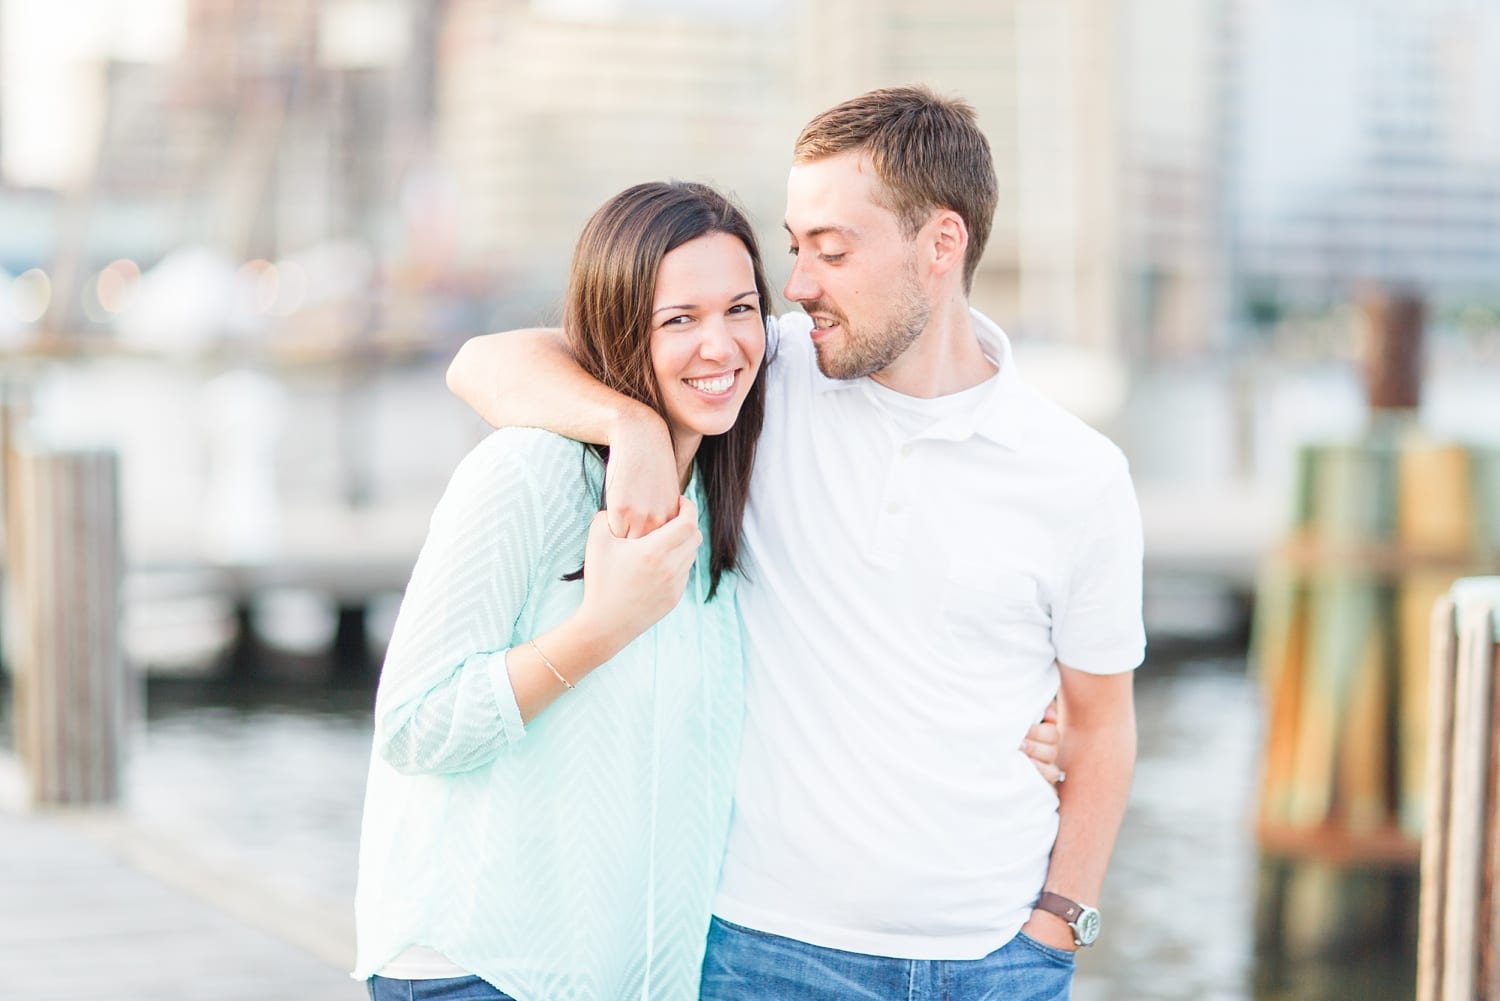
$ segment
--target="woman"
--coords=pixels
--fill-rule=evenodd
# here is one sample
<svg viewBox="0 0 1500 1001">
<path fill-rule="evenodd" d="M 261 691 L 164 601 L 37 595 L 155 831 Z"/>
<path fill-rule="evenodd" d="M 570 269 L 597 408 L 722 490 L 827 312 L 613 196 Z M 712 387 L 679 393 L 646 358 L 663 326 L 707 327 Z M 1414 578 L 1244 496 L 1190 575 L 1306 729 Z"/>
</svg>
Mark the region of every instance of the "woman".
<svg viewBox="0 0 1500 1001">
<path fill-rule="evenodd" d="M 635 186 L 609 200 L 586 225 L 573 259 L 564 322 L 574 354 L 597 379 L 657 409 L 671 430 L 684 498 L 674 521 L 641 539 L 614 539 L 600 513 L 605 459 L 602 450 L 532 428 L 496 431 L 462 461 L 436 511 L 405 597 L 380 681 L 360 855 L 356 978 L 368 979 L 372 998 L 695 999 L 712 895 L 726 833 L 742 710 L 740 641 L 734 599 L 740 523 L 764 408 L 765 311 L 771 302 L 751 226 L 726 198 L 700 184 L 656 183 Z"/>
</svg>

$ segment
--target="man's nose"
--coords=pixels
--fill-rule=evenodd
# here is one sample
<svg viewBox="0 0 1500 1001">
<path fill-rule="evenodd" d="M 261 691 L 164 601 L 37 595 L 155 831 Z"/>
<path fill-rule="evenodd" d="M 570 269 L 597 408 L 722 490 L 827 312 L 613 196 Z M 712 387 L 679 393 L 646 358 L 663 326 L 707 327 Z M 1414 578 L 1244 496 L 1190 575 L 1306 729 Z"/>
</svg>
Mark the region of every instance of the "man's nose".
<svg viewBox="0 0 1500 1001">
<path fill-rule="evenodd" d="M 795 302 L 808 302 L 820 297 L 821 291 L 817 283 L 812 277 L 808 267 L 800 256 L 794 259 L 791 273 L 783 290 L 783 295 L 787 300 Z"/>
</svg>

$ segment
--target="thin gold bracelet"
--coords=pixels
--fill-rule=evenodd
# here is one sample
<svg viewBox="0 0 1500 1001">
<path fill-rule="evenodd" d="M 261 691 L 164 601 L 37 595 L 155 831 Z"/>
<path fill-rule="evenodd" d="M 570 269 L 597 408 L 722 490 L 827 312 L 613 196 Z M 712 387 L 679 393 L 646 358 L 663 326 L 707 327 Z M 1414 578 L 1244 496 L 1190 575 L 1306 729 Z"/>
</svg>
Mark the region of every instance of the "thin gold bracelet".
<svg viewBox="0 0 1500 1001">
<path fill-rule="evenodd" d="M 573 690 L 575 686 L 567 680 L 536 644 L 533 638 L 527 641 L 545 665 L 558 680 L 569 690 Z"/>
</svg>

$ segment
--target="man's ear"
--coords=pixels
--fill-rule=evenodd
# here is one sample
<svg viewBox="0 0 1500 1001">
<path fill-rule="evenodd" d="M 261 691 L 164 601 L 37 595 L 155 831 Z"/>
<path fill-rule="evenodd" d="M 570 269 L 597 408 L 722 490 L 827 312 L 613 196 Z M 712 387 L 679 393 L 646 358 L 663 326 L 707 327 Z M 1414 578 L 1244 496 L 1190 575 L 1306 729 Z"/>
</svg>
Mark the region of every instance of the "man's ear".
<svg viewBox="0 0 1500 1001">
<path fill-rule="evenodd" d="M 968 231 L 963 219 L 957 212 L 947 209 L 938 211 L 925 228 L 932 267 L 935 274 L 945 275 L 956 269 L 961 275 L 968 243 Z"/>
</svg>

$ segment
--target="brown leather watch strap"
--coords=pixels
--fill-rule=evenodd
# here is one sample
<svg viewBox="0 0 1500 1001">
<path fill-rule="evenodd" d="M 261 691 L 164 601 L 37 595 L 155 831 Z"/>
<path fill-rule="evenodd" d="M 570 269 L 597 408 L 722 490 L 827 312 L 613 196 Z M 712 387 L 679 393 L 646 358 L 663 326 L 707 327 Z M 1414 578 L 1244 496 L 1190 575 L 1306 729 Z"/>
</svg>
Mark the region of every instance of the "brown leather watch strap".
<svg viewBox="0 0 1500 1001">
<path fill-rule="evenodd" d="M 1058 916 L 1071 925 L 1083 913 L 1083 906 L 1059 894 L 1049 891 L 1043 891 L 1039 896 L 1034 906 L 1038 908 Z"/>
</svg>

